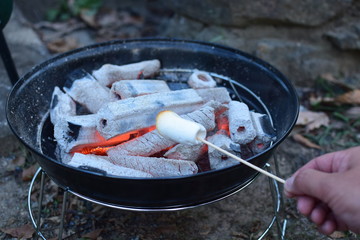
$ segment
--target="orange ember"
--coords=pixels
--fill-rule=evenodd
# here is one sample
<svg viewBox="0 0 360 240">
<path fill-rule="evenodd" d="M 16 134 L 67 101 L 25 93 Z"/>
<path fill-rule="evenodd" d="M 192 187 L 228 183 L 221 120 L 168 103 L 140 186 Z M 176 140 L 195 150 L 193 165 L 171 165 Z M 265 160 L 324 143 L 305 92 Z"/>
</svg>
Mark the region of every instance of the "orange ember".
<svg viewBox="0 0 360 240">
<path fill-rule="evenodd" d="M 143 135 L 149 132 L 154 130 L 157 126 L 153 126 L 149 127 L 132 131 L 119 135 L 107 140 L 104 138 L 98 133 L 97 133 L 96 137 L 98 140 L 97 142 L 89 144 L 84 144 L 76 146 L 71 150 L 71 154 L 72 153 L 93 154 L 105 156 L 107 151 L 111 148 L 117 145 L 127 141 Z"/>
</svg>

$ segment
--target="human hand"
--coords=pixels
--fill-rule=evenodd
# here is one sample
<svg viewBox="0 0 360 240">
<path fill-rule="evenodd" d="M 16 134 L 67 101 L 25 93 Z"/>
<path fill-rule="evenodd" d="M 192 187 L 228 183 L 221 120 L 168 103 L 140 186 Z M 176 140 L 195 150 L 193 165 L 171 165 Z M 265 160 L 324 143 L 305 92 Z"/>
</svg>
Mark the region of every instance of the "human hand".
<svg viewBox="0 0 360 240">
<path fill-rule="evenodd" d="M 297 207 L 300 213 L 306 216 L 317 225 L 320 232 L 328 235 L 337 230 L 350 230 L 356 233 L 360 233 L 360 147 L 356 147 L 345 150 L 326 154 L 318 157 L 312 160 L 295 172 L 293 176 L 286 180 L 285 187 L 285 196 L 297 199 Z"/>
</svg>

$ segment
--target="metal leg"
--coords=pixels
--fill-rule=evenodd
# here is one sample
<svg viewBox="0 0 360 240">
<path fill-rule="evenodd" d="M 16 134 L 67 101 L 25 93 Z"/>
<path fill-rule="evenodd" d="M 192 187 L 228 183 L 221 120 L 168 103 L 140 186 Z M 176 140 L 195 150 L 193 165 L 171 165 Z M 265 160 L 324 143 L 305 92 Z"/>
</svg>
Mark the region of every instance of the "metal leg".
<svg viewBox="0 0 360 240">
<path fill-rule="evenodd" d="M 62 238 L 63 233 L 64 221 L 66 209 L 67 202 L 68 196 L 68 190 L 65 190 L 64 192 L 63 199 L 61 215 L 61 220 L 59 228 L 58 239 L 61 240 Z"/>
<path fill-rule="evenodd" d="M 45 176 L 45 172 L 41 170 L 41 176 L 40 189 L 39 204 L 38 202 L 39 206 L 38 215 L 36 223 L 37 227 L 36 228 L 36 232 L 40 232 L 41 224 L 41 220 L 42 206 L 43 198 L 44 188 Z"/>
<path fill-rule="evenodd" d="M 6 70 L 8 74 L 10 80 L 13 85 L 18 81 L 19 77 L 19 76 L 12 58 L 7 44 L 4 36 L 2 31 L 0 31 L 0 54 L 4 64 Z"/>
</svg>

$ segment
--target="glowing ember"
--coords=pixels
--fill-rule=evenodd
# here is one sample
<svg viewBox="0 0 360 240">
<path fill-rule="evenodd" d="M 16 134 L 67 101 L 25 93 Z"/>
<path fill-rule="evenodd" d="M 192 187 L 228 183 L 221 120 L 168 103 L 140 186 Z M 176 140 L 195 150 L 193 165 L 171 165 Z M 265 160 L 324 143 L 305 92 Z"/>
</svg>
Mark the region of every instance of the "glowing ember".
<svg viewBox="0 0 360 240">
<path fill-rule="evenodd" d="M 128 132 L 114 137 L 108 140 L 104 139 L 98 132 L 97 134 L 98 142 L 93 143 L 89 144 L 85 144 L 76 146 L 71 150 L 71 154 L 72 153 L 93 154 L 105 156 L 107 151 L 111 148 L 117 145 L 135 138 L 143 135 L 154 130 L 156 127 L 154 126 L 153 126 L 145 128 Z"/>
</svg>

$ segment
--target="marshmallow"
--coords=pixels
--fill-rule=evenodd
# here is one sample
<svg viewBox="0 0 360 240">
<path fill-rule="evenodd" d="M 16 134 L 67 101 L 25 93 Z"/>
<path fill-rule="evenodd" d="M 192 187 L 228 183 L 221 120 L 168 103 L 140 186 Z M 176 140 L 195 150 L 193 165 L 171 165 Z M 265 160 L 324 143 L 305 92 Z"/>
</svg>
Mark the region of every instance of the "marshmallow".
<svg viewBox="0 0 360 240">
<path fill-rule="evenodd" d="M 158 114 L 156 120 L 156 126 L 158 131 L 161 135 L 174 141 L 180 143 L 189 145 L 202 143 L 197 139 L 204 139 L 206 136 L 206 129 L 200 124 L 182 118 L 174 112 L 170 111 L 163 111 Z"/>
</svg>

